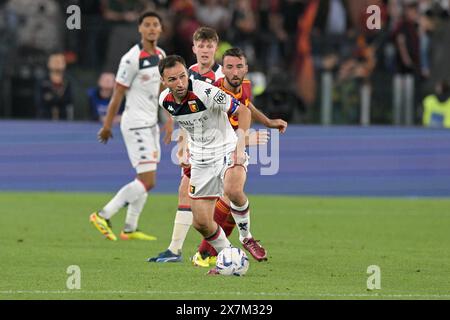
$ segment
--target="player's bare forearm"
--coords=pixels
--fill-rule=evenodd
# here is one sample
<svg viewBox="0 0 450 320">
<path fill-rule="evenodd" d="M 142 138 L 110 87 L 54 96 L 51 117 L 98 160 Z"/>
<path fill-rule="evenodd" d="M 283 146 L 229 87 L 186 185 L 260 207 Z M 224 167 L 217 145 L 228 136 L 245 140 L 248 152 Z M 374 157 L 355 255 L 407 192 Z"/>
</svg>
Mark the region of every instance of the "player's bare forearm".
<svg viewBox="0 0 450 320">
<path fill-rule="evenodd" d="M 188 154 L 187 133 L 182 129 L 180 129 L 180 134 L 178 138 L 177 145 L 178 150 L 177 151 L 177 156 L 179 163 L 182 167 L 189 167 Z"/>
<path fill-rule="evenodd" d="M 163 108 L 162 121 L 164 124 L 162 130 L 165 134 L 163 140 L 166 145 L 170 144 L 170 143 L 172 140 L 172 135 L 174 128 L 174 121 L 171 115 L 164 109 Z"/>
<path fill-rule="evenodd" d="M 249 105 L 250 112 L 251 110 L 252 117 L 254 120 L 262 124 L 268 128 L 278 129 L 281 133 L 285 132 L 287 128 L 287 122 L 281 119 L 270 119 L 266 116 L 260 111 L 251 103 Z"/>
<path fill-rule="evenodd" d="M 245 150 L 246 142 L 246 138 L 249 133 L 249 129 L 251 124 L 251 112 L 248 108 L 241 104 L 240 105 L 236 113 L 239 119 L 238 130 L 237 128 L 236 132 L 238 139 L 236 150 L 236 160 L 237 164 L 241 164 L 245 162 L 244 154 Z"/>
<path fill-rule="evenodd" d="M 103 125 L 103 127 L 107 129 L 111 129 L 114 119 L 119 109 L 127 90 L 127 88 L 121 85 L 117 84 L 115 86 L 113 95 L 110 102 L 108 106 L 107 112 Z"/>
<path fill-rule="evenodd" d="M 253 120 L 257 122 L 262 124 L 267 127 L 270 121 L 270 119 L 259 110 L 251 103 L 250 102 L 248 108 L 250 109 L 252 117 Z"/>
<path fill-rule="evenodd" d="M 106 144 L 109 139 L 113 137 L 112 132 L 112 126 L 116 115 L 119 109 L 126 92 L 127 88 L 123 86 L 116 84 L 113 95 L 109 104 L 108 108 L 107 113 L 104 119 L 103 126 L 99 131 L 97 135 L 99 142 Z"/>
</svg>

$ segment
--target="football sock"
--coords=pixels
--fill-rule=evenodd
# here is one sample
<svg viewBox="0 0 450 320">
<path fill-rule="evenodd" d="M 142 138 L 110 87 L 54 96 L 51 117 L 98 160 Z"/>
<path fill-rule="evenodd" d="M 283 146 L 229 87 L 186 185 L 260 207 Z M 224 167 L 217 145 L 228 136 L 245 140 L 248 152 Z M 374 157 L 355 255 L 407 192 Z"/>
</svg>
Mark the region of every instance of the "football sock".
<svg viewBox="0 0 450 320">
<path fill-rule="evenodd" d="M 225 234 L 220 226 L 218 224 L 216 231 L 209 237 L 204 239 L 209 242 L 210 245 L 214 247 L 217 253 L 218 252 L 222 251 L 225 247 L 229 247 L 232 245 L 226 237 Z"/>
<path fill-rule="evenodd" d="M 142 194 L 139 198 L 129 204 L 126 217 L 125 224 L 124 232 L 133 232 L 137 230 L 138 222 L 141 213 L 147 200 L 148 195 L 147 191 L 146 193 Z"/>
<path fill-rule="evenodd" d="M 122 208 L 127 206 L 135 201 L 144 194 L 148 193 L 142 182 L 137 179 L 121 188 L 117 194 L 113 198 L 99 213 L 100 216 L 106 219 L 109 219 L 115 214 Z"/>
<path fill-rule="evenodd" d="M 230 212 L 230 216 L 232 221 L 226 220 L 223 225 L 221 225 L 227 237 L 229 237 L 234 229 L 234 228 L 236 225 L 236 224 L 233 217 L 232 219 L 232 216 Z"/>
<path fill-rule="evenodd" d="M 182 248 L 188 232 L 191 225 L 193 221 L 193 215 L 190 206 L 179 206 L 176 214 L 172 236 L 172 239 L 168 249 L 173 253 L 177 254 L 181 254 Z"/>
<path fill-rule="evenodd" d="M 239 238 L 242 243 L 245 238 L 252 238 L 252 236 L 250 232 L 250 216 L 249 203 L 248 198 L 246 202 L 242 207 L 236 206 L 232 201 L 231 204 L 231 213 L 238 227 L 239 233 Z"/>
<path fill-rule="evenodd" d="M 231 209 L 229 205 L 220 198 L 216 203 L 214 214 L 214 219 L 217 224 L 221 226 L 227 237 L 230 235 L 234 227 L 234 219 L 233 224 L 230 231 L 230 226 L 227 222 L 228 218 L 230 215 L 230 211 Z M 202 255 L 202 257 L 211 256 L 217 256 L 216 250 L 204 239 L 199 246 L 198 250 Z"/>
</svg>

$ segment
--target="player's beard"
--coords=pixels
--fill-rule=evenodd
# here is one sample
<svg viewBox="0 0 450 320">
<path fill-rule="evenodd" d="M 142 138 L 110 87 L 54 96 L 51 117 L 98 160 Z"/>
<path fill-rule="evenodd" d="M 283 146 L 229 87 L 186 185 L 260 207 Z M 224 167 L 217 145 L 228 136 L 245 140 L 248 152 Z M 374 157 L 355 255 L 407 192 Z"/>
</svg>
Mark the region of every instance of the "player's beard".
<svg viewBox="0 0 450 320">
<path fill-rule="evenodd" d="M 237 87 L 241 86 L 242 82 L 243 82 L 243 78 L 235 78 L 229 79 L 227 76 L 226 80 L 227 79 L 228 84 L 234 88 L 239 88 Z M 236 82 L 237 80 L 237 84 Z"/>
<path fill-rule="evenodd" d="M 179 92 L 179 91 L 175 89 L 170 91 L 173 93 L 172 94 L 179 100 L 181 101 L 186 97 L 187 93 L 187 88 L 182 90 L 184 91 L 180 93 Z"/>
</svg>

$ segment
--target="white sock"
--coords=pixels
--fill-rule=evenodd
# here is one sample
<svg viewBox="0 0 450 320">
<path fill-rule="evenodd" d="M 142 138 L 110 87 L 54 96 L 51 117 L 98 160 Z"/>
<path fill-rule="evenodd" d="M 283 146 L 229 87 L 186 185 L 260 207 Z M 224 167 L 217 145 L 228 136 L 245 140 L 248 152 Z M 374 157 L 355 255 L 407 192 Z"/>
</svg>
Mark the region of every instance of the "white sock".
<svg viewBox="0 0 450 320">
<path fill-rule="evenodd" d="M 138 221 L 141 213 L 147 200 L 148 195 L 147 191 L 146 193 L 142 194 L 138 199 L 133 202 L 129 204 L 126 217 L 124 231 L 127 232 L 133 232 L 137 230 L 138 225 Z"/>
<path fill-rule="evenodd" d="M 190 208 L 179 208 L 176 214 L 172 236 L 172 239 L 168 249 L 173 253 L 177 254 L 181 254 L 182 248 L 188 232 L 193 221 L 193 216 L 192 212 Z"/>
<path fill-rule="evenodd" d="M 143 184 L 139 180 L 135 179 L 135 180 L 121 188 L 117 194 L 113 198 L 99 213 L 100 216 L 106 219 L 109 219 L 115 214 L 122 208 L 127 206 L 135 201 L 145 193 L 147 193 L 147 191 Z"/>
<path fill-rule="evenodd" d="M 214 247 L 214 248 L 219 254 L 225 247 L 229 247 L 232 246 L 230 242 L 226 236 L 225 233 L 222 228 L 218 225 L 218 227 L 215 233 L 208 238 L 204 238 L 210 245 Z"/>
<path fill-rule="evenodd" d="M 245 238 L 252 238 L 252 236 L 250 232 L 250 214 L 249 203 L 248 198 L 244 206 L 240 207 L 236 206 L 232 201 L 231 204 L 231 212 L 239 231 L 239 238 L 242 243 Z"/>
</svg>

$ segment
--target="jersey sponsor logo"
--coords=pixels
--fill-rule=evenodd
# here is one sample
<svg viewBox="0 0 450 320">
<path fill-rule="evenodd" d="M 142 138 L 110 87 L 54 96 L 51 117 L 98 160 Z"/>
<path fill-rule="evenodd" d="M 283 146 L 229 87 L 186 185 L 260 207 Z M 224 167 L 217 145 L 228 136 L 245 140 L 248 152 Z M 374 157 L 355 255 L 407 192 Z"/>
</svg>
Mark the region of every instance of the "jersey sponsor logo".
<svg viewBox="0 0 450 320">
<path fill-rule="evenodd" d="M 214 101 L 218 104 L 222 104 L 222 105 L 226 103 L 226 95 L 223 91 L 219 91 L 214 97 Z"/>
<path fill-rule="evenodd" d="M 199 111 L 199 109 L 197 105 L 196 101 L 188 101 L 189 109 L 190 107 L 191 112 L 195 113 Z"/>
</svg>

